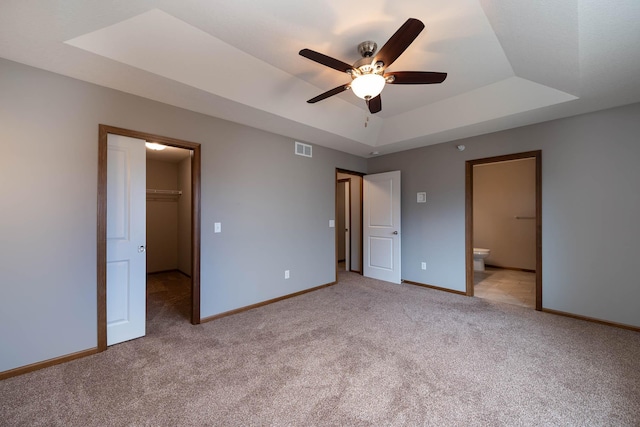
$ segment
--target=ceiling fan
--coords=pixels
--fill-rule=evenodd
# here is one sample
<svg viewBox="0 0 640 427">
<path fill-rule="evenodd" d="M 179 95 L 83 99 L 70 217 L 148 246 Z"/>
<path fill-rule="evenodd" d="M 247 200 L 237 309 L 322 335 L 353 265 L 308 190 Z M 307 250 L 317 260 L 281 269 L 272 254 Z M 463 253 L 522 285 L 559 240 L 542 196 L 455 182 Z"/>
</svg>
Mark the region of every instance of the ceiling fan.
<svg viewBox="0 0 640 427">
<path fill-rule="evenodd" d="M 307 101 L 309 103 L 315 103 L 349 89 L 353 90 L 355 95 L 365 100 L 372 114 L 381 111 L 382 107 L 380 94 L 386 84 L 432 84 L 441 83 L 447 78 L 447 73 L 438 72 L 410 71 L 384 72 L 387 68 L 399 57 L 416 38 L 425 26 L 419 19 L 409 18 L 393 35 L 376 54 L 377 44 L 372 41 L 364 41 L 357 46 L 362 58 L 351 65 L 315 51 L 308 49 L 302 49 L 299 54 L 318 63 L 348 74 L 352 81 L 323 93 Z"/>
</svg>

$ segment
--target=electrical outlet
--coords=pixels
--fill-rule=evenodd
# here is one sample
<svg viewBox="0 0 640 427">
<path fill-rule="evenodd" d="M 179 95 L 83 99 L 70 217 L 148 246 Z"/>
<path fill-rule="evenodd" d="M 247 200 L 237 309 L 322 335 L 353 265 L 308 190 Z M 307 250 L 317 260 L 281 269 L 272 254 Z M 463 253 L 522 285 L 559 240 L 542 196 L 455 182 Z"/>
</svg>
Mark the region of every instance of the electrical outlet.
<svg viewBox="0 0 640 427">
<path fill-rule="evenodd" d="M 285 270 L 284 274 L 284 278 L 287 279 L 291 278 L 290 277 L 290 272 L 289 270 Z"/>
<path fill-rule="evenodd" d="M 426 270 L 426 262 L 422 262 L 421 264 L 421 268 L 422 270 Z"/>
</svg>

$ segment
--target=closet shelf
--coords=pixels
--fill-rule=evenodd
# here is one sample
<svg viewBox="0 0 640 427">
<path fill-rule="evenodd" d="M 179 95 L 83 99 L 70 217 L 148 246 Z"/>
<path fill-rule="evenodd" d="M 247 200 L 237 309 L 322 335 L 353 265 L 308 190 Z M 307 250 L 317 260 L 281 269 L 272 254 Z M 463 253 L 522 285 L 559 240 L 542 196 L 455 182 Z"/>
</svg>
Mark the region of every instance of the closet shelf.
<svg viewBox="0 0 640 427">
<path fill-rule="evenodd" d="M 147 201 L 177 201 L 182 194 L 182 191 L 178 190 L 170 190 L 150 189 L 146 189 L 147 198 L 146 196 Z"/>
</svg>

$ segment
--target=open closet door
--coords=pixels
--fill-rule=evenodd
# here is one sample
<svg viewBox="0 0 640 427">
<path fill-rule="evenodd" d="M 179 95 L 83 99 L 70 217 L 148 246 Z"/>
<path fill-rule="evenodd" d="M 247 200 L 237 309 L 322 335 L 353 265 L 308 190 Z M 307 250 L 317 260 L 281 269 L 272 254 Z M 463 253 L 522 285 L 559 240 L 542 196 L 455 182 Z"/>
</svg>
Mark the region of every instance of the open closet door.
<svg viewBox="0 0 640 427">
<path fill-rule="evenodd" d="M 107 261 L 106 266 L 107 286 L 107 346 L 143 336 L 145 335 L 146 295 L 146 157 L 144 140 L 119 135 L 107 134 Z"/>
<path fill-rule="evenodd" d="M 401 213 L 400 198 L 400 171 L 385 172 L 387 173 L 367 175 L 363 177 L 363 202 L 364 224 L 363 228 L 364 234 L 364 276 L 378 279 L 395 283 L 401 283 L 401 250 L 400 217 Z"/>
</svg>

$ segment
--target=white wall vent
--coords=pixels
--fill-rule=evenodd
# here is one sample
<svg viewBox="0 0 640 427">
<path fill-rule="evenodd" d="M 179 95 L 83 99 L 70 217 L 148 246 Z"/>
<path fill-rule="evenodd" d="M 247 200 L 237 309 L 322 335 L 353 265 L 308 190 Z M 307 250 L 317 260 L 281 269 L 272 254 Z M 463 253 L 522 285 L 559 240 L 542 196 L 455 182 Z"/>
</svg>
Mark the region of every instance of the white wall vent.
<svg viewBox="0 0 640 427">
<path fill-rule="evenodd" d="M 310 145 L 295 141 L 295 154 L 298 155 L 308 157 L 312 157 L 312 146 Z"/>
</svg>

